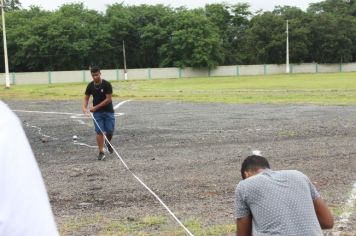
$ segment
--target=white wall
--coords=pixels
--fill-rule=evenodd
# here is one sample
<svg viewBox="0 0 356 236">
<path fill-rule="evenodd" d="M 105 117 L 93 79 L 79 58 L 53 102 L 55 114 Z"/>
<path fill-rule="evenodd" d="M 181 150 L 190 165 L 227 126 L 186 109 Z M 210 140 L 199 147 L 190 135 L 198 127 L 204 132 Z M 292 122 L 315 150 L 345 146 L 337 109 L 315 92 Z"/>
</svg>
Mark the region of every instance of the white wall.
<svg viewBox="0 0 356 236">
<path fill-rule="evenodd" d="M 318 64 L 318 72 L 323 73 L 329 73 L 336 72 L 340 72 L 340 64 Z"/>
<path fill-rule="evenodd" d="M 90 73 L 87 71 L 57 71 L 55 72 L 49 72 L 50 74 L 50 79 L 51 83 L 62 83 L 79 82 L 83 82 L 91 80 Z"/>
<path fill-rule="evenodd" d="M 23 73 L 15 73 L 15 80 L 16 84 L 48 84 L 48 72 L 27 72 Z M 11 73 L 10 78 L 12 78 L 12 74 Z M 2 74 L 2 77 L 4 77 L 4 74 Z"/>
<path fill-rule="evenodd" d="M 209 75 L 209 70 L 207 69 L 195 68 L 187 67 L 183 69 L 181 69 L 181 76 L 182 78 L 197 77 L 208 77 Z"/>
<path fill-rule="evenodd" d="M 281 74 L 286 72 L 286 65 L 282 64 L 278 65 L 266 65 L 267 69 L 266 67 L 266 74 Z"/>
<path fill-rule="evenodd" d="M 215 69 L 210 71 L 210 76 L 238 76 L 238 66 L 220 66 Z"/>
<path fill-rule="evenodd" d="M 180 69 L 178 68 L 151 68 L 153 69 L 149 69 L 151 74 L 151 79 L 157 79 L 174 78 L 179 78 L 179 73 Z"/>
<path fill-rule="evenodd" d="M 264 75 L 265 73 L 265 65 L 243 65 L 239 66 L 239 75 Z"/>
<path fill-rule="evenodd" d="M 147 69 L 131 69 L 127 70 L 127 75 L 129 80 L 144 80 L 149 78 L 148 71 Z"/>
<path fill-rule="evenodd" d="M 112 81 L 117 80 L 124 80 L 124 72 L 123 70 L 115 69 L 113 70 L 101 70 L 101 75 L 103 79 Z M 89 71 L 88 70 L 89 79 L 92 80 L 91 76 Z"/>
<path fill-rule="evenodd" d="M 286 72 L 285 64 L 277 65 L 243 65 L 221 66 L 213 70 L 192 68 L 190 67 L 179 69 L 181 68 L 158 68 L 128 69 L 127 71 L 129 80 L 167 79 L 172 78 L 206 77 L 211 76 L 234 76 L 257 75 L 278 74 L 282 74 Z M 83 82 L 88 82 L 92 80 L 89 70 L 84 71 L 66 71 L 42 72 L 10 73 L 10 78 L 11 84 L 39 84 L 60 83 Z M 316 73 L 349 72 L 356 71 L 356 63 L 334 64 L 325 64 L 306 63 L 302 64 L 290 64 L 290 73 Z M 113 69 L 111 70 L 102 70 L 102 77 L 107 80 L 113 81 L 118 80 L 124 80 L 124 69 Z M 4 74 L 0 74 L 0 83 L 5 84 Z"/>
<path fill-rule="evenodd" d="M 346 64 L 342 64 L 341 67 L 342 71 L 345 72 L 351 72 L 356 71 L 355 68 L 355 63 L 344 63 Z"/>
<path fill-rule="evenodd" d="M 293 73 L 316 73 L 318 65 L 314 63 L 305 63 L 303 64 L 295 64 L 291 65 L 291 69 L 290 72 Z"/>
</svg>

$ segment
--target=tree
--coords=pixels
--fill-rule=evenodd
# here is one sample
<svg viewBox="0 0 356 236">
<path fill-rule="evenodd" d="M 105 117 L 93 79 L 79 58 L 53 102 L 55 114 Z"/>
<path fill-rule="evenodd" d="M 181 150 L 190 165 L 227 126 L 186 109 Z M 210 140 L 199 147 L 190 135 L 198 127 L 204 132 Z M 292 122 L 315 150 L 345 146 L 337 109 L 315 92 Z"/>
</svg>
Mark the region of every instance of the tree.
<svg viewBox="0 0 356 236">
<path fill-rule="evenodd" d="M 286 20 L 289 20 L 290 59 L 292 63 L 311 62 L 328 63 L 356 61 L 356 0 L 327 0 L 313 4 L 305 12 L 296 7 L 278 6 L 271 12 L 257 12 L 254 16 L 249 13 L 249 4 L 208 4 L 203 8 L 189 10 L 183 7 L 175 9 L 164 5 L 151 5 L 127 6 L 118 3 L 109 5 L 105 14 L 87 8 L 82 4 L 65 4 L 55 11 L 47 11 L 35 6 L 23 10 L 19 0 L 6 0 L 7 7 L 7 37 L 10 71 L 72 70 L 87 69 L 90 64 L 96 64 L 104 68 L 123 68 L 122 41 L 126 43 L 127 64 L 129 68 L 141 68 L 165 66 L 192 67 L 204 67 L 213 68 L 218 65 L 276 63 L 285 63 L 286 49 Z M 0 70 L 3 69 L 2 57 L 0 57 Z M 4 49 L 1 43 L 0 52 Z"/>
<path fill-rule="evenodd" d="M 313 60 L 320 63 L 324 63 L 347 62 L 352 59 L 353 38 L 355 37 L 355 30 L 353 30 L 355 26 L 355 21 L 347 17 L 338 17 L 332 14 L 326 13 L 316 15 L 311 23 L 311 35 L 312 35 L 310 39 L 312 43 L 311 53 Z M 350 30 L 354 31 L 350 34 Z"/>
<path fill-rule="evenodd" d="M 231 5 L 224 3 L 220 4 L 209 4 L 205 6 L 205 11 L 208 18 L 214 25 L 218 28 L 220 37 L 222 41 L 222 53 L 224 57 L 222 64 L 226 65 L 242 63 L 246 57 L 243 51 L 244 46 L 246 43 L 244 35 L 245 35 L 245 31 L 248 27 L 249 22 L 248 17 L 252 14 L 248 11 L 249 5 L 247 4 L 241 4 Z"/>
<path fill-rule="evenodd" d="M 311 51 L 315 61 L 321 62 L 341 62 L 356 61 L 356 52 L 355 48 L 356 38 L 355 27 L 356 5 L 354 0 L 325 0 L 325 1 L 313 4 L 306 10 L 313 15 L 313 20 L 310 24 L 312 31 L 312 35 L 311 39 L 312 45 Z"/>
<path fill-rule="evenodd" d="M 310 50 L 312 44 L 310 40 L 311 29 L 310 28 L 310 24 L 312 20 L 311 14 L 309 14 L 296 7 L 282 6 L 284 7 L 278 6 L 274 9 L 273 14 L 278 16 L 282 16 L 285 21 L 288 20 L 289 26 L 289 43 L 290 61 L 293 63 L 297 63 L 310 62 L 311 60 Z"/>
<path fill-rule="evenodd" d="M 136 62 L 134 57 L 132 56 L 134 51 L 136 48 L 134 42 L 136 41 L 134 36 L 136 31 L 135 26 L 132 19 L 133 17 L 132 12 L 130 11 L 122 4 L 115 4 L 108 6 L 105 18 L 108 25 L 108 31 L 111 37 L 110 46 L 111 44 L 112 50 L 108 56 L 111 60 L 115 62 L 118 67 L 119 63 L 123 69 L 123 61 L 122 57 L 123 53 L 122 46 L 123 41 L 125 41 L 126 47 L 127 59 L 128 67 L 136 67 Z"/>
<path fill-rule="evenodd" d="M 4 2 L 4 4 L 6 9 L 11 11 L 12 10 L 19 10 L 21 8 L 21 4 L 19 0 L 3 0 Z"/>
<path fill-rule="evenodd" d="M 271 12 L 266 12 L 251 18 L 250 26 L 247 32 L 249 56 L 249 63 L 257 64 L 274 63 L 281 64 L 285 62 L 286 41 L 285 26 L 285 22 L 283 17 L 276 15 Z"/>
<path fill-rule="evenodd" d="M 331 13 L 335 14 L 344 15 L 348 13 L 349 6 L 352 4 L 353 6 L 353 1 L 345 0 L 326 0 L 317 3 L 313 3 L 309 5 L 308 12 L 315 14 L 326 13 Z"/>
<path fill-rule="evenodd" d="M 51 22 L 52 27 L 47 30 L 48 43 L 44 47 L 52 62 L 54 69 L 64 69 L 64 68 L 72 70 L 77 69 L 88 69 L 89 65 L 95 64 L 99 65 L 103 68 L 113 66 L 114 63 L 107 65 L 109 62 L 106 58 L 106 53 L 110 53 L 111 49 L 110 42 L 110 36 L 108 32 L 108 28 L 104 21 L 104 17 L 96 11 L 85 8 L 83 4 L 79 3 L 80 4 L 64 4 L 52 15 Z"/>
<path fill-rule="evenodd" d="M 110 48 L 106 41 L 110 37 L 104 24 L 103 17 L 95 11 L 89 10 L 84 8 L 83 4 L 64 4 L 56 12 L 42 11 L 39 7 L 32 7 L 28 10 L 20 10 L 9 12 L 8 17 L 8 41 L 10 68 L 13 71 L 31 71 L 54 70 L 70 70 L 87 69 L 90 64 L 96 64 L 105 65 L 105 53 L 109 52 Z"/>
<path fill-rule="evenodd" d="M 169 36 L 166 31 L 166 23 L 170 15 L 174 14 L 172 10 L 162 5 L 143 5 L 137 6 L 133 6 L 128 8 L 132 15 L 131 21 L 132 25 L 135 25 L 135 30 L 131 36 L 134 42 L 130 41 L 131 45 L 135 45 L 134 49 L 135 49 L 131 56 L 135 59 L 137 67 L 158 67 L 162 59 L 160 56 L 159 51 L 160 46 L 165 43 L 169 41 Z"/>
<path fill-rule="evenodd" d="M 48 19 L 50 16 L 50 12 L 43 11 L 37 7 L 32 7 L 28 10 L 20 10 L 12 11 L 7 14 L 7 41 L 9 57 L 9 66 L 11 71 L 36 71 L 43 70 L 48 64 L 48 60 L 43 54 L 43 50 L 42 48 L 46 41 L 45 33 L 50 26 Z"/>
<path fill-rule="evenodd" d="M 180 8 L 174 17 L 168 24 L 168 29 L 167 31 L 170 35 L 170 40 L 161 46 L 160 50 L 161 56 L 165 59 L 161 62 L 161 66 L 193 67 L 204 67 L 213 68 L 217 66 L 222 59 L 221 48 L 221 38 L 219 37 L 218 30 L 207 18 L 203 10 L 189 10 L 182 8 Z"/>
</svg>

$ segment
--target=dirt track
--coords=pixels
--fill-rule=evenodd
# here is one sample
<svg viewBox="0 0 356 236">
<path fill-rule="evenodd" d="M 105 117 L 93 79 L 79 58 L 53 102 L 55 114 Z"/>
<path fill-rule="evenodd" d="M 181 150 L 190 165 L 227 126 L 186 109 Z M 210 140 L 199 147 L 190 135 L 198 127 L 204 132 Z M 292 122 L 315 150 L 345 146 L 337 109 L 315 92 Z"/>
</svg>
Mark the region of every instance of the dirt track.
<svg viewBox="0 0 356 236">
<path fill-rule="evenodd" d="M 180 219 L 198 218 L 203 220 L 205 225 L 234 224 L 233 207 L 234 188 L 240 179 L 240 162 L 255 149 L 261 150 L 263 155 L 267 157 L 274 169 L 297 169 L 307 174 L 334 211 L 340 214 L 356 180 L 356 106 L 278 105 L 246 105 L 200 104 L 173 102 L 149 102 L 131 101 L 119 107 L 118 112 L 123 113 L 117 120 L 117 128 L 113 141 L 115 147 L 132 171 L 154 190 Z M 97 149 L 75 144 L 72 140 L 73 135 L 79 136 L 78 143 L 82 142 L 95 147 L 95 138 L 92 121 L 88 118 L 71 118 L 71 115 L 61 114 L 26 113 L 18 111 L 16 113 L 21 119 L 43 174 L 57 221 L 59 225 L 70 220 L 97 214 L 112 218 L 134 220 L 149 215 L 164 215 L 170 218 L 161 205 L 135 180 L 114 155 L 102 162 L 96 159 Z M 4 101 L 14 110 L 49 111 L 73 113 L 81 114 L 81 101 L 25 101 Z M 94 235 L 100 232 L 100 226 L 94 223 L 89 227 L 78 227 L 77 231 L 68 233 L 76 235 Z M 347 236 L 356 231 L 356 217 L 354 209 L 349 222 L 342 230 Z M 169 223 L 178 228 L 173 220 Z M 155 233 L 159 235 L 160 229 L 155 229 Z"/>
</svg>

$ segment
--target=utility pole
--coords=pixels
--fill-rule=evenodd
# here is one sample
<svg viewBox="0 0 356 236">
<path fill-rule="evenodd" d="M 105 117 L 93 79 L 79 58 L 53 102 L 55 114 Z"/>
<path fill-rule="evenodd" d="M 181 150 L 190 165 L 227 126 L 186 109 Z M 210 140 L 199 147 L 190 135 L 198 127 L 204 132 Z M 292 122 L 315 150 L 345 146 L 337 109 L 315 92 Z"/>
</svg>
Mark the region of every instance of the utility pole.
<svg viewBox="0 0 356 236">
<path fill-rule="evenodd" d="M 126 58 L 125 47 L 125 43 L 123 39 L 123 51 L 124 65 L 124 79 L 127 80 L 128 79 L 127 77 L 127 73 Z"/>
<path fill-rule="evenodd" d="M 9 73 L 8 58 L 7 47 L 6 36 L 5 19 L 5 13 L 4 9 L 5 5 L 4 4 L 4 0 L 1 0 L 1 6 L 2 22 L 3 36 L 4 52 L 5 70 L 5 88 L 10 88 L 10 78 Z"/>
<path fill-rule="evenodd" d="M 286 22 L 286 73 L 290 73 L 289 52 L 289 35 L 288 20 Z"/>
</svg>

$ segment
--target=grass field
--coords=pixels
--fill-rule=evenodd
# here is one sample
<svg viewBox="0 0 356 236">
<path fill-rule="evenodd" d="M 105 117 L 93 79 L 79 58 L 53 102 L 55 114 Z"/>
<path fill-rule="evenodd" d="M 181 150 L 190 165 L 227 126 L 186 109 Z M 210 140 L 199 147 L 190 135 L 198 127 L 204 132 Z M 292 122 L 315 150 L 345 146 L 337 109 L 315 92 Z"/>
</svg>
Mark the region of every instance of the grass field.
<svg viewBox="0 0 356 236">
<path fill-rule="evenodd" d="M 67 222 L 61 222 L 60 233 L 62 235 L 70 235 L 71 232 L 78 232 L 81 228 L 93 226 L 100 224 L 101 229 L 98 235 L 113 235 L 120 236 L 129 235 L 152 236 L 156 235 L 163 236 L 172 236 L 185 235 L 185 230 L 178 228 L 165 216 L 147 216 L 137 220 L 131 220 L 122 221 L 124 220 L 111 219 L 101 214 L 97 214 L 87 218 L 80 218 L 76 220 L 71 219 Z M 185 226 L 189 228 L 193 232 L 195 236 L 204 236 L 227 235 L 233 234 L 236 230 L 236 224 L 230 224 L 210 226 L 204 225 L 203 220 L 195 219 L 189 219 L 183 222 Z M 159 228 L 159 234 L 157 231 Z"/>
<path fill-rule="evenodd" d="M 257 76 L 225 77 L 194 78 L 138 81 L 112 81 L 114 92 L 113 96 L 122 99 L 149 100 L 172 100 L 198 102 L 246 103 L 275 104 L 338 104 L 343 105 L 356 104 L 356 73 L 329 73 L 325 74 L 303 74 L 281 75 Z M 34 85 L 15 85 L 8 89 L 4 89 L 0 90 L 0 99 L 41 99 L 56 100 L 81 99 L 85 89 L 86 83 L 74 83 L 70 84 Z"/>
</svg>

